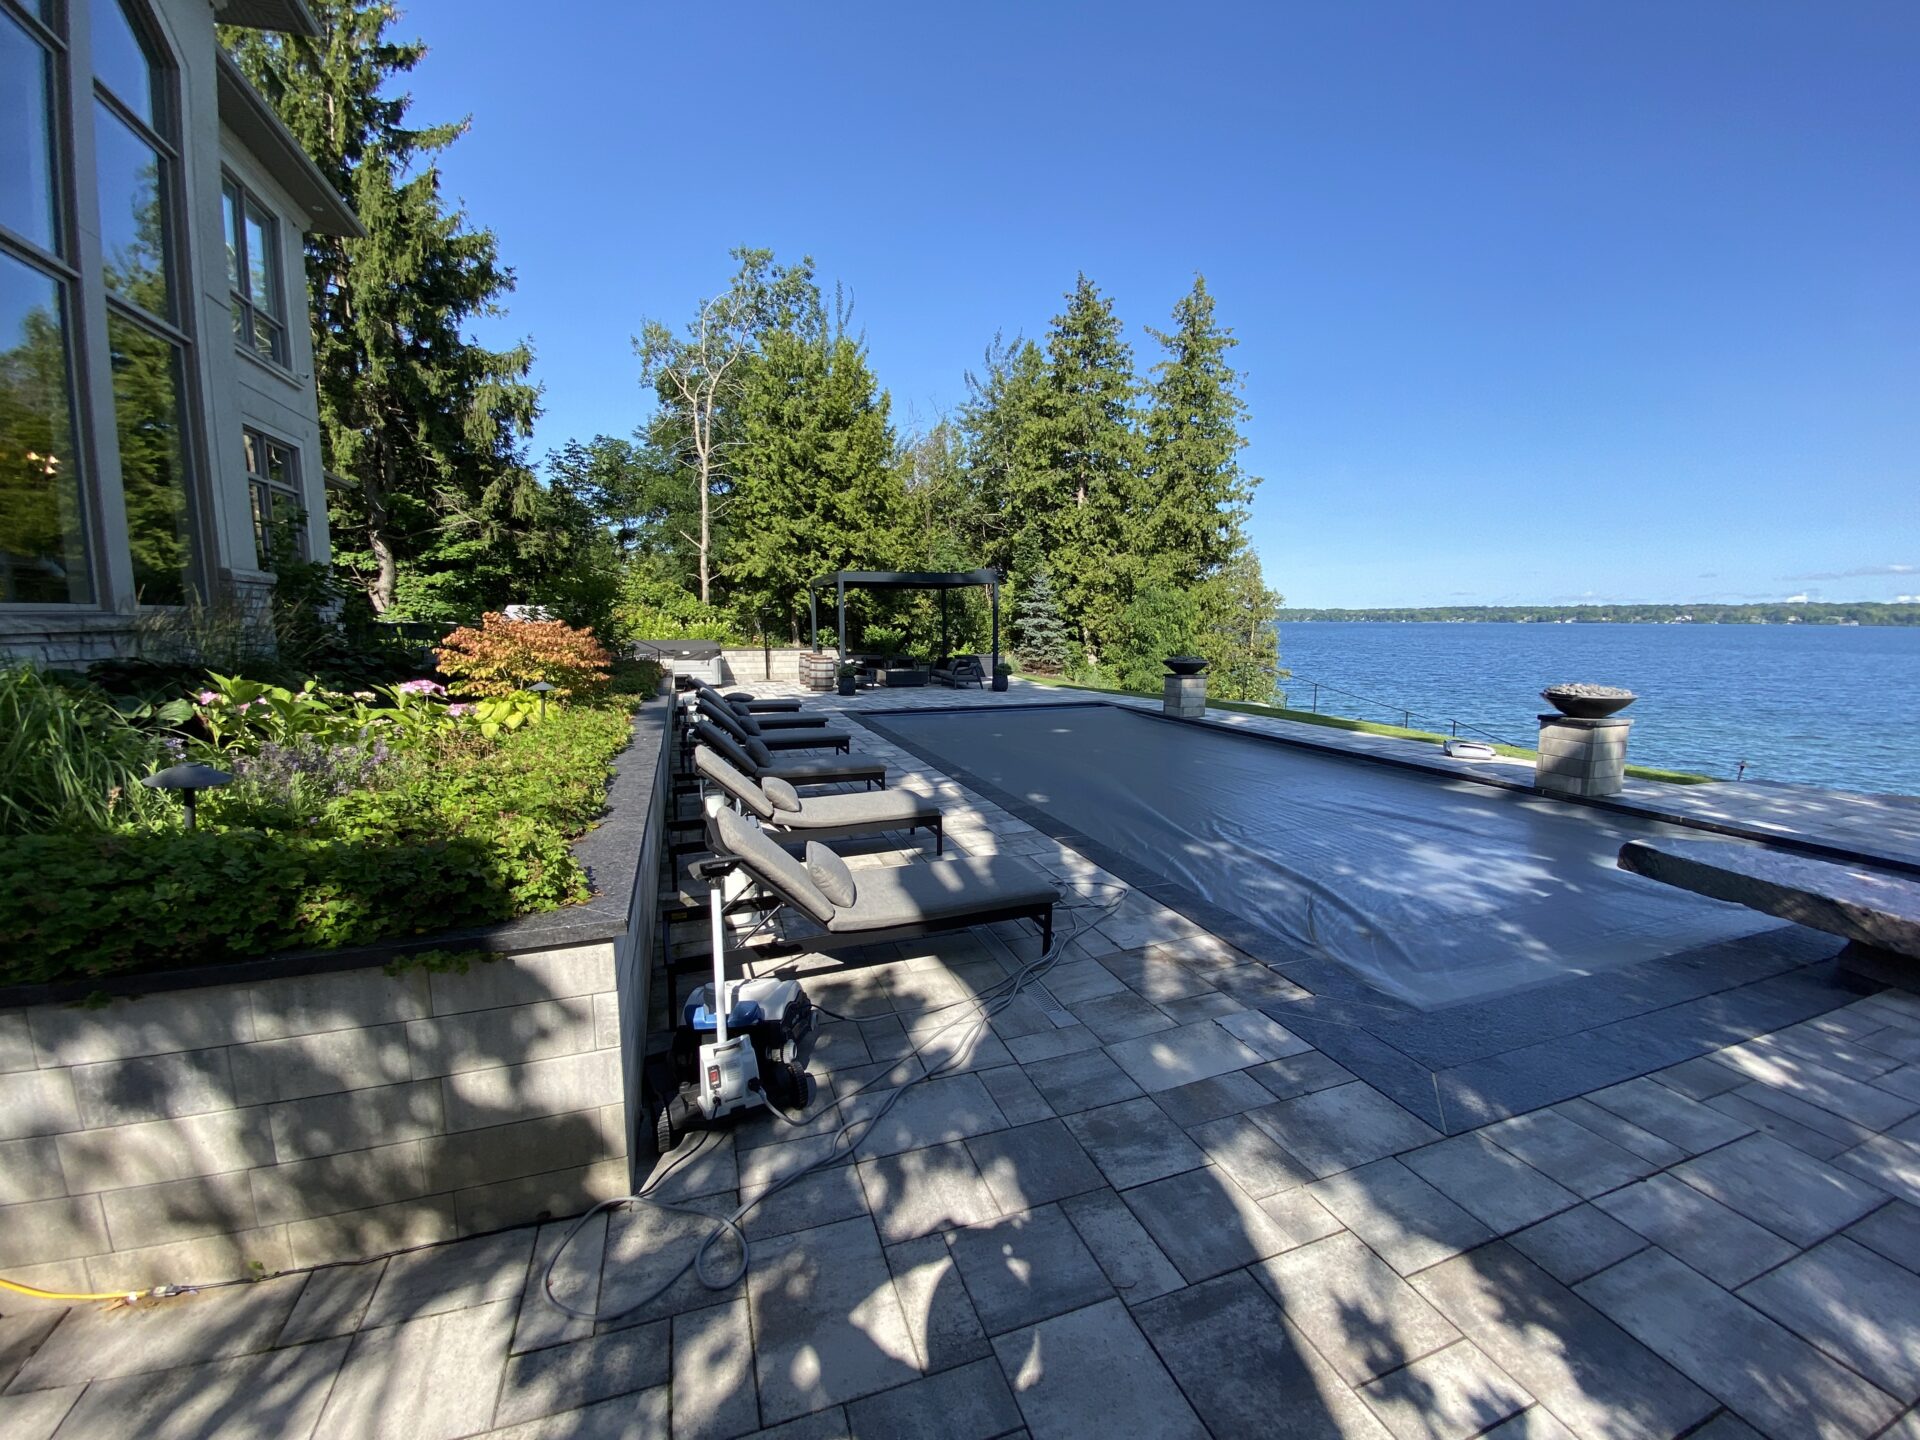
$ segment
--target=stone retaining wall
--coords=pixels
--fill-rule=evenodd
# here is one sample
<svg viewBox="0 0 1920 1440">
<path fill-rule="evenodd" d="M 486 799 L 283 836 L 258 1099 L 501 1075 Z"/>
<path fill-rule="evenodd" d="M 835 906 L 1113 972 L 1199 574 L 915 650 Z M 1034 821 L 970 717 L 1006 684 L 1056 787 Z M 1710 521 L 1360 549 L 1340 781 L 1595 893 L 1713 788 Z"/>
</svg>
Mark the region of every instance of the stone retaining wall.
<svg viewBox="0 0 1920 1440">
<path fill-rule="evenodd" d="M 53 1289 L 116 1289 L 273 1271 L 576 1212 L 629 1188 L 615 944 L 601 943 L 515 955 L 456 973 L 390 975 L 375 967 L 113 1000 L 100 1008 L 48 1005 L 0 1011 L 0 1274 Z"/>
</svg>

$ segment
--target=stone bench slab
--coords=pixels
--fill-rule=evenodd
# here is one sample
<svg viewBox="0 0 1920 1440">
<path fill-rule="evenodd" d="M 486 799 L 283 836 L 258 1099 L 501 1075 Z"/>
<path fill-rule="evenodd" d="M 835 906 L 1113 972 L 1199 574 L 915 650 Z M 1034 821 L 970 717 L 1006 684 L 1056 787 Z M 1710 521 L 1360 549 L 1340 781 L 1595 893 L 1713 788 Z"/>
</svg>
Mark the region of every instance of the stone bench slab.
<svg viewBox="0 0 1920 1440">
<path fill-rule="evenodd" d="M 1920 881 L 1895 873 L 1728 841 L 1708 840 L 1634 840 L 1623 846 L 1618 861 L 1620 868 L 1717 899 L 1737 903 L 1805 926 L 1841 936 L 1872 949 L 1920 960 Z"/>
</svg>

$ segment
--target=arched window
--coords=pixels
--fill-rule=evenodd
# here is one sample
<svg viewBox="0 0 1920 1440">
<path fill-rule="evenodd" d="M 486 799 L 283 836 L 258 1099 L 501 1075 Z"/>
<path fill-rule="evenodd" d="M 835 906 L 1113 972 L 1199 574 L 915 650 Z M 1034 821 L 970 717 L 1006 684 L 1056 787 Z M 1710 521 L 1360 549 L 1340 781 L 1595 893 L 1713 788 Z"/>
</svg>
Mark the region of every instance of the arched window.
<svg viewBox="0 0 1920 1440">
<path fill-rule="evenodd" d="M 89 0 L 95 152 L 102 248 L 101 280 L 107 297 L 107 333 L 121 474 L 135 586 L 142 604 L 178 604 L 194 589 L 194 530 L 185 417 L 187 338 L 179 323 L 184 304 L 175 257 L 178 218 L 174 212 L 177 130 L 172 78 L 140 16 L 123 0 Z"/>
</svg>

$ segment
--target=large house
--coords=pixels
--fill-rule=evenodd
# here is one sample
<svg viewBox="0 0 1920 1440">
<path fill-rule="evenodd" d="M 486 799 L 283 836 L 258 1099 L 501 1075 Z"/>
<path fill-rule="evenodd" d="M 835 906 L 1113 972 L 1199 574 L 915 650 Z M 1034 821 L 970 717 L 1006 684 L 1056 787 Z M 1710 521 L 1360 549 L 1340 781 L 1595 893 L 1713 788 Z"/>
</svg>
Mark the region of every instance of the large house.
<svg viewBox="0 0 1920 1440">
<path fill-rule="evenodd" d="M 304 233 L 361 234 L 353 213 L 216 43 L 216 23 L 312 35 L 315 22 L 300 0 L 0 0 L 0 652 L 71 665 L 129 650 L 140 614 L 210 596 L 257 600 L 274 581 L 268 566 L 275 545 L 315 560 L 327 556 L 326 507 L 303 256 Z"/>
</svg>

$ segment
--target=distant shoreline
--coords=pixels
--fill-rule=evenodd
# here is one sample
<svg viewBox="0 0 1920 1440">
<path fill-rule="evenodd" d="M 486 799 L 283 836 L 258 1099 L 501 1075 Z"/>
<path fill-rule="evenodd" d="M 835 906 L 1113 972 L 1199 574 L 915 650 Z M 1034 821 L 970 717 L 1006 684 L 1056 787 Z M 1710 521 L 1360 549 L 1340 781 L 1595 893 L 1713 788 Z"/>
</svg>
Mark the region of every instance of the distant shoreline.
<svg viewBox="0 0 1920 1440">
<path fill-rule="evenodd" d="M 1825 625 L 1843 627 L 1888 626 L 1920 626 L 1920 603 L 1864 602 L 1786 602 L 1761 604 L 1521 606 L 1503 607 L 1421 607 L 1366 609 L 1305 608 L 1282 609 L 1279 622 L 1437 623 Z"/>
</svg>

